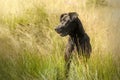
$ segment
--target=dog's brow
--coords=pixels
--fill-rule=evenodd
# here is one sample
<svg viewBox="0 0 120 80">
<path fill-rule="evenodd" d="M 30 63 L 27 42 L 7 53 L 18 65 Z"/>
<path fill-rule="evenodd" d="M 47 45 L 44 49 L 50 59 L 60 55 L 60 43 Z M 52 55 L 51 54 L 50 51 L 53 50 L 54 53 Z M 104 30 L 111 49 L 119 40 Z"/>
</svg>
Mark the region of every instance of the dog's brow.
<svg viewBox="0 0 120 80">
<path fill-rule="evenodd" d="M 70 17 L 67 15 L 66 15 L 61 19 L 64 20 L 69 20 Z"/>
<path fill-rule="evenodd" d="M 65 15 L 61 18 L 64 19 L 69 15 Z"/>
</svg>

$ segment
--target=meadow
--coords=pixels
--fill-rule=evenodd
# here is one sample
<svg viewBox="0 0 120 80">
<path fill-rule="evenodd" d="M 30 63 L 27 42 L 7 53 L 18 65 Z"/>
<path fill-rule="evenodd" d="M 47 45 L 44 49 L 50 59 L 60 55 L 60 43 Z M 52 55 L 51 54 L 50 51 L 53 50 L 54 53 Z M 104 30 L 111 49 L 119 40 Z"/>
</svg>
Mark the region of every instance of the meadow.
<svg viewBox="0 0 120 80">
<path fill-rule="evenodd" d="M 61 37 L 53 30 L 59 23 L 59 18 L 62 13 L 71 12 L 77 12 L 82 22 L 86 32 L 90 36 L 92 47 L 92 51 L 91 56 L 87 64 L 87 70 L 82 60 L 78 58 L 78 54 L 74 55 L 71 65 L 69 79 L 67 80 L 120 80 L 120 44 L 120 36 L 119 38 L 120 31 L 119 27 L 120 23 L 120 0 L 113 0 L 115 1 L 109 0 L 66 0 L 0 0 L 0 80 L 65 80 L 64 69 L 64 52 L 66 44 L 68 37 Z"/>
</svg>

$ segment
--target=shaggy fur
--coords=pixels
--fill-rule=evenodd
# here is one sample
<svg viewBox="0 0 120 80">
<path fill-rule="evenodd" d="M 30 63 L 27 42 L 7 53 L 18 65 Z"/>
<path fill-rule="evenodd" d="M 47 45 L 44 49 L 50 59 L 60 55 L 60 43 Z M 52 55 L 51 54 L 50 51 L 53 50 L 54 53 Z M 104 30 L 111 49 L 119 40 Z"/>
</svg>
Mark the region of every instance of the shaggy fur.
<svg viewBox="0 0 120 80">
<path fill-rule="evenodd" d="M 79 18 L 78 19 L 78 14 L 75 12 L 71 12 L 69 13 L 65 13 L 60 16 L 60 23 L 55 29 L 55 31 L 63 37 L 69 35 L 68 43 L 66 48 L 65 55 L 66 69 L 66 73 L 65 71 L 66 75 L 67 78 L 68 74 L 68 73 L 70 66 L 71 59 L 70 59 L 72 55 L 73 50 L 76 49 L 78 53 L 78 55 L 81 55 L 85 57 L 86 59 L 90 57 L 90 54 L 92 50 L 90 42 L 90 38 L 89 37 L 85 31 L 81 22 Z"/>
</svg>

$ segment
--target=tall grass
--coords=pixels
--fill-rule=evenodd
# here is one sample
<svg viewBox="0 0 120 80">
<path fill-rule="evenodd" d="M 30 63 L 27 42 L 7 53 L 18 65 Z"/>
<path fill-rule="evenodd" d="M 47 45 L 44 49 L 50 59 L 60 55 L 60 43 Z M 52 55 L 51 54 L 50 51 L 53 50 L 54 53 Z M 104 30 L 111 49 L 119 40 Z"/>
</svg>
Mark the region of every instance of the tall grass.
<svg viewBox="0 0 120 80">
<path fill-rule="evenodd" d="M 67 43 L 67 39 L 68 37 L 61 38 L 54 30 L 54 29 L 57 25 L 59 22 L 59 17 L 61 13 L 74 11 L 78 12 L 80 18 L 86 31 L 89 35 L 91 39 L 91 42 L 93 50 L 91 57 L 85 66 L 84 62 L 82 59 L 78 58 L 77 54 L 73 55 L 73 59 L 71 63 L 70 73 L 69 78 L 69 80 L 119 80 L 120 78 L 120 62 L 119 64 L 120 57 L 119 53 L 120 51 L 119 40 L 120 40 L 119 36 L 120 32 L 119 28 L 120 22 L 119 24 L 120 15 L 119 6 L 117 7 L 112 7 L 109 0 L 83 0 L 85 1 L 79 0 L 73 0 L 75 1 L 69 0 L 70 1 L 62 0 L 58 1 L 52 0 L 47 1 L 43 0 L 7 0 L 6 1 L 2 0 L 0 2 L 0 47 L 1 45 L 0 52 L 0 80 L 65 80 L 64 69 L 64 56 L 65 44 Z"/>
</svg>

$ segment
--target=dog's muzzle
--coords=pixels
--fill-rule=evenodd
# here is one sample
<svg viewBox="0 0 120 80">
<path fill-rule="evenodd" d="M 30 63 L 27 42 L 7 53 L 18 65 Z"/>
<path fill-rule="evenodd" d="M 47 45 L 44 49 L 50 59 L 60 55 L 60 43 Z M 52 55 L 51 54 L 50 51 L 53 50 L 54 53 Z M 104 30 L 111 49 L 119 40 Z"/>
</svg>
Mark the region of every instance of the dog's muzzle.
<svg viewBox="0 0 120 80">
<path fill-rule="evenodd" d="M 60 33 L 60 36 L 64 37 L 65 36 L 69 33 L 63 29 L 65 28 L 63 27 L 57 26 L 59 27 L 55 28 L 55 30 L 59 35 Z"/>
<path fill-rule="evenodd" d="M 59 35 L 62 31 L 61 27 L 57 27 L 56 29 L 55 27 L 55 30 Z"/>
</svg>

